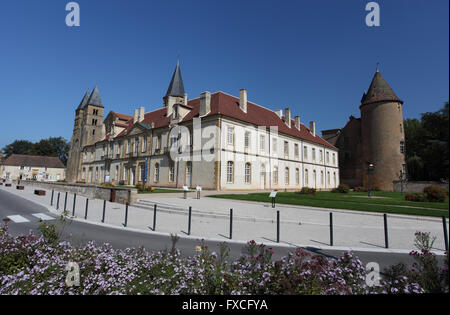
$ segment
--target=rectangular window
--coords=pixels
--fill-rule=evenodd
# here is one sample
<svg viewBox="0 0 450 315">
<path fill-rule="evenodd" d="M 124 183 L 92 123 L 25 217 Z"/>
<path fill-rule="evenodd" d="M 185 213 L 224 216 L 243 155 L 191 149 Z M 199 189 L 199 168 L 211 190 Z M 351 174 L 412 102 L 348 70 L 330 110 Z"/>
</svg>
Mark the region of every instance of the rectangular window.
<svg viewBox="0 0 450 315">
<path fill-rule="evenodd" d="M 287 166 L 285 169 L 285 185 L 289 185 L 289 169 Z"/>
<path fill-rule="evenodd" d="M 173 182 L 175 181 L 175 177 L 173 176 L 175 176 L 174 167 L 174 163 L 170 163 L 169 168 L 169 182 Z"/>
<path fill-rule="evenodd" d="M 312 160 L 315 161 L 316 159 L 316 152 L 315 148 L 312 148 Z"/>
<path fill-rule="evenodd" d="M 406 142 L 402 141 L 400 143 L 400 152 L 401 154 L 405 154 L 405 143 Z"/>
<path fill-rule="evenodd" d="M 323 163 L 323 152 L 324 151 L 320 150 L 320 163 Z"/>
<path fill-rule="evenodd" d="M 336 156 L 334 152 L 332 155 L 332 159 L 333 165 L 336 165 Z"/>
<path fill-rule="evenodd" d="M 145 135 L 143 139 L 142 152 L 146 152 L 147 150 L 147 138 Z"/>
<path fill-rule="evenodd" d="M 295 143 L 294 146 L 294 152 L 295 158 L 297 158 L 298 160 L 299 154 L 299 147 L 297 143 Z"/>
<path fill-rule="evenodd" d="M 273 176 L 273 180 L 274 184 L 278 184 L 278 167 L 276 166 L 274 167 Z"/>
<path fill-rule="evenodd" d="M 295 179 L 296 185 L 299 185 L 300 181 L 300 176 L 299 178 L 300 173 L 299 172 L 299 168 L 296 168 L 295 173 Z"/>
<path fill-rule="evenodd" d="M 277 153 L 278 144 L 277 143 L 277 138 L 273 138 L 273 152 L 276 153 Z"/>
<path fill-rule="evenodd" d="M 227 141 L 228 145 L 234 145 L 234 127 L 228 127 L 227 132 L 228 130 L 227 135 Z"/>
<path fill-rule="evenodd" d="M 245 132 L 245 139 L 244 144 L 245 148 L 247 148 L 248 149 L 250 145 L 250 132 Z"/>
<path fill-rule="evenodd" d="M 289 155 L 289 145 L 288 141 L 284 141 L 284 153 L 285 157 L 288 157 Z"/>
<path fill-rule="evenodd" d="M 329 156 L 329 152 L 326 152 L 326 163 L 329 164 L 330 163 Z"/>
<path fill-rule="evenodd" d="M 263 151 L 265 150 L 265 137 L 264 135 L 260 135 L 260 150 Z"/>
<path fill-rule="evenodd" d="M 308 159 L 308 150 L 307 146 L 304 146 L 304 153 L 303 151 L 304 155 L 303 153 L 304 159 Z"/>
</svg>

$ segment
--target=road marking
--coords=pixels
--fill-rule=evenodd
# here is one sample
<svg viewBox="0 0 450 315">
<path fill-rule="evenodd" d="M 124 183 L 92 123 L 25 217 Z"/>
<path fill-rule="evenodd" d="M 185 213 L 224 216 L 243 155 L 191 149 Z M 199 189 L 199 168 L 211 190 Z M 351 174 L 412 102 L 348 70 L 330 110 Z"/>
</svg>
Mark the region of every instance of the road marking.
<svg viewBox="0 0 450 315">
<path fill-rule="evenodd" d="M 44 221 L 55 220 L 55 218 L 47 215 L 43 213 L 34 213 L 36 214 L 31 214 L 34 216 Z"/>
<path fill-rule="evenodd" d="M 8 218 L 13 221 L 13 222 L 18 223 L 30 222 L 31 221 L 22 216 L 18 215 L 11 215 L 6 217 Z"/>
</svg>

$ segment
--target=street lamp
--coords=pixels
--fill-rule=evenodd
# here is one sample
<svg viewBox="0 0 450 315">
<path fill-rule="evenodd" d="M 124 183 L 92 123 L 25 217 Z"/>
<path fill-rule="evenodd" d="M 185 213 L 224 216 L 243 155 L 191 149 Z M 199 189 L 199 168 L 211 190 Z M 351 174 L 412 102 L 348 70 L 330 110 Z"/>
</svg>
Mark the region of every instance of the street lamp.
<svg viewBox="0 0 450 315">
<path fill-rule="evenodd" d="M 373 163 L 368 162 L 368 195 L 369 199 L 371 197 L 371 193 L 370 178 L 370 174 L 374 171 L 374 167 L 375 167 Z"/>
</svg>

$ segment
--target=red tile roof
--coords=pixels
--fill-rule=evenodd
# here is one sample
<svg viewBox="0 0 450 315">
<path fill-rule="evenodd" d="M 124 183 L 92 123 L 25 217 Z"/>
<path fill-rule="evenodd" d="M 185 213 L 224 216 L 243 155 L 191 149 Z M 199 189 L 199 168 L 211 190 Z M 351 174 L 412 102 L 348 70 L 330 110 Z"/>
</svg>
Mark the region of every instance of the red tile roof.
<svg viewBox="0 0 450 315">
<path fill-rule="evenodd" d="M 39 156 L 12 154 L 5 160 L 3 164 L 7 166 L 18 166 L 37 167 L 60 168 L 65 168 L 64 164 L 61 161 L 58 157 Z"/>
<path fill-rule="evenodd" d="M 117 117 L 123 120 L 127 120 L 127 121 L 132 119 L 133 117 L 134 116 L 130 116 L 128 115 L 115 112 L 113 112 Z"/>
<path fill-rule="evenodd" d="M 260 106 L 250 102 L 247 103 L 247 113 L 243 112 L 239 107 L 239 98 L 230 95 L 220 91 L 211 95 L 211 111 L 206 116 L 218 114 L 246 122 L 258 126 L 266 126 L 268 129 L 271 126 L 278 126 L 278 132 L 331 148 L 336 149 L 334 146 L 322 138 L 317 133 L 315 137 L 305 125 L 301 124 L 300 131 L 295 128 L 295 121 L 291 120 L 291 129 L 286 125 L 284 117 L 281 120 L 274 111 Z M 166 117 L 166 108 L 162 108 L 145 114 L 143 122 L 150 125 L 154 123 L 153 128 L 167 127 L 170 122 L 170 117 Z M 183 119 L 183 122 L 191 120 L 199 115 L 200 105 L 200 97 L 187 102 L 192 109 Z M 130 120 L 127 127 L 117 137 L 124 136 L 134 125 L 132 120 Z"/>
</svg>

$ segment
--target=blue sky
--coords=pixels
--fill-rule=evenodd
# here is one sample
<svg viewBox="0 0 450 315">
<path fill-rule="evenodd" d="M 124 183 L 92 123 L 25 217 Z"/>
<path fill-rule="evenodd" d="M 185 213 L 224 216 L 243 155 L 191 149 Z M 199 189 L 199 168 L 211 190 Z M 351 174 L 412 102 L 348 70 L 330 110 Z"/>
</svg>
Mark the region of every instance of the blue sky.
<svg viewBox="0 0 450 315">
<path fill-rule="evenodd" d="M 294 115 L 300 115 L 303 123 L 315 120 L 319 130 L 343 127 L 350 115 L 359 116 L 359 102 L 363 92 L 367 90 L 376 68 L 376 63 L 380 61 L 380 71 L 399 97 L 405 101 L 404 118 L 417 118 L 421 113 L 440 109 L 449 98 L 449 15 L 448 0 L 413 0 L 377 1 L 381 10 L 381 26 L 368 28 L 365 23 L 367 0 L 325 1 L 206 0 L 161 1 L 129 0 L 78 0 L 81 11 L 81 26 L 69 28 L 65 23 L 67 0 L 2 0 L 0 7 L 0 148 L 18 138 L 33 141 L 52 136 L 62 136 L 69 140 L 72 134 L 74 111 L 85 91 L 98 84 L 106 112 L 110 110 L 131 114 L 136 107 L 143 106 L 149 111 L 160 107 L 179 54 L 185 88 L 190 98 L 198 97 L 202 91 L 220 91 L 239 96 L 239 88 L 247 88 L 249 100 L 273 110 L 290 106 Z"/>
</svg>

